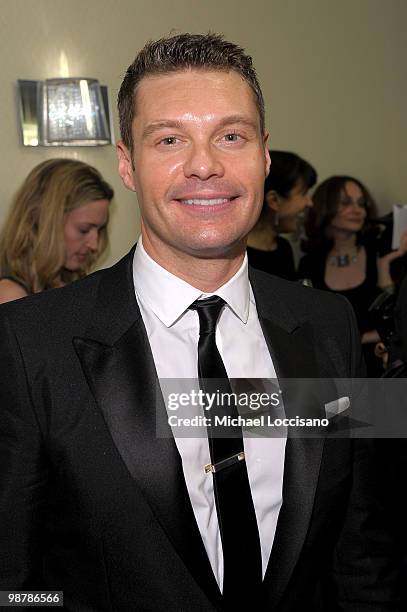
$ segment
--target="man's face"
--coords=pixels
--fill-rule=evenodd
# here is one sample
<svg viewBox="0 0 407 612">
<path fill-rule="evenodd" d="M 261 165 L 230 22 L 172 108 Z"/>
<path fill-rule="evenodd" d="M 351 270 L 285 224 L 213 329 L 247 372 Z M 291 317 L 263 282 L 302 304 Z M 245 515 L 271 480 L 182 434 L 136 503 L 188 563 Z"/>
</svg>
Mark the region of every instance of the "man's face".
<svg viewBox="0 0 407 612">
<path fill-rule="evenodd" d="M 259 116 L 252 91 L 247 83 L 235 72 L 189 70 L 144 78 L 139 85 L 136 97 L 136 113 L 132 128 L 134 147 L 134 171 L 128 150 L 119 143 L 119 171 L 127 187 L 136 191 L 141 209 L 143 243 L 150 254 L 158 253 L 160 257 L 180 254 L 198 257 L 221 257 L 243 250 L 246 236 L 257 220 L 262 205 L 264 180 L 269 168 L 269 160 L 265 137 L 260 131 Z"/>
</svg>

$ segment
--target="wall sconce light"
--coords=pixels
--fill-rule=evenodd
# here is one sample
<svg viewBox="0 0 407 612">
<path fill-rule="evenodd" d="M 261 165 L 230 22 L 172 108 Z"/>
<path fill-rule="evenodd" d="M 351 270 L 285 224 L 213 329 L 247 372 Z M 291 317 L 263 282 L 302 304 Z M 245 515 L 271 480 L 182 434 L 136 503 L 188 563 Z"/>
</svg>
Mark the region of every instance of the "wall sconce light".
<svg viewBox="0 0 407 612">
<path fill-rule="evenodd" d="M 18 91 L 20 122 L 24 146 L 95 146 L 113 144 L 113 137 L 110 105 L 107 87 L 99 84 L 96 79 L 78 78 L 56 78 L 43 81 L 18 80 Z"/>
</svg>

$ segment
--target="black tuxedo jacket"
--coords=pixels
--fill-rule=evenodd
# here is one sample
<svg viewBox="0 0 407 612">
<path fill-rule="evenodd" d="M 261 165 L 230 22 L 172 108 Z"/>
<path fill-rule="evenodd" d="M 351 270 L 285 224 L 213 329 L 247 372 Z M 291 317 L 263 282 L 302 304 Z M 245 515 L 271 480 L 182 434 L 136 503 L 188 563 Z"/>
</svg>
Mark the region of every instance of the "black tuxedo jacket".
<svg viewBox="0 0 407 612">
<path fill-rule="evenodd" d="M 157 389 L 157 376 L 145 328 L 134 296 L 131 253 L 116 265 L 69 286 L 4 305 L 0 308 L 1 370 L 0 399 L 0 589 L 62 589 L 67 611 L 134 610 L 178 612 L 223 610 L 222 600 L 196 525 L 174 440 L 155 437 L 156 411 L 164 413 Z M 283 612 L 302 610 L 395 610 L 394 573 L 390 566 L 387 533 L 378 526 L 378 488 L 369 444 L 345 439 L 287 439 L 282 506 L 264 585 L 264 609 Z M 361 372 L 357 333 L 350 307 L 342 299 L 251 270 L 251 281 L 262 327 L 279 377 L 358 376 Z"/>
</svg>

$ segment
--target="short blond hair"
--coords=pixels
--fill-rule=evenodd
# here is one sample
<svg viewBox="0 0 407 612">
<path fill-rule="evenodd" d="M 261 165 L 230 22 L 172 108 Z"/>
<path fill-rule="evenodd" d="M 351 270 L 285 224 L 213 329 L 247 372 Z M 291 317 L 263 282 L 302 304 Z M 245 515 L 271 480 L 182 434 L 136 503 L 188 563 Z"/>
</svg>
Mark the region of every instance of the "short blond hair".
<svg viewBox="0 0 407 612">
<path fill-rule="evenodd" d="M 221 35 L 209 32 L 208 34 L 196 34 L 184 33 L 154 41 L 149 41 L 139 53 L 127 70 L 118 95 L 118 106 L 120 129 L 122 139 L 128 150 L 133 151 L 132 126 L 136 110 L 135 99 L 138 86 L 143 78 L 153 75 L 169 74 L 189 69 L 214 70 L 227 72 L 234 71 L 246 82 L 253 92 L 259 116 L 261 133 L 265 132 L 265 112 L 263 95 L 251 57 L 245 53 L 244 49 L 237 45 L 228 41 Z"/>
<path fill-rule="evenodd" d="M 65 251 L 64 244 L 64 214 L 90 201 L 106 199 L 110 201 L 114 194 L 113 190 L 96 169 L 80 161 L 65 159 L 50 159 L 36 166 L 29 174 L 16 194 L 9 214 L 0 235 L 0 277 L 11 276 L 22 282 L 30 292 L 37 292 L 57 286 L 62 282 L 67 283 L 86 275 L 99 255 L 105 250 L 108 241 L 106 226 L 101 229 L 97 252 L 90 255 L 82 269 L 78 271 L 69 271 L 64 268 Z"/>
</svg>

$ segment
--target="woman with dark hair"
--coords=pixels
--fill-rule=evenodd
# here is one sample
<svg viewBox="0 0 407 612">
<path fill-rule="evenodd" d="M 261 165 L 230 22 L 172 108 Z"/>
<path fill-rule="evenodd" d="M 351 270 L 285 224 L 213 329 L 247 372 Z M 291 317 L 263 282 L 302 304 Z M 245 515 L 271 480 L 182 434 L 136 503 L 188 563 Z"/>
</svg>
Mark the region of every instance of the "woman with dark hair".
<svg viewBox="0 0 407 612">
<path fill-rule="evenodd" d="M 297 279 L 292 248 L 288 241 L 279 235 L 279 233 L 292 233 L 296 231 L 301 213 L 313 203 L 308 190 L 316 183 L 317 177 L 315 169 L 306 161 L 294 153 L 282 151 L 270 151 L 271 165 L 269 174 L 265 181 L 263 207 L 258 221 L 249 235 L 247 252 L 249 264 L 256 268 L 290 280 Z"/>
<path fill-rule="evenodd" d="M 301 260 L 299 266 L 299 278 L 309 279 L 314 287 L 342 294 L 350 301 L 354 309 L 363 343 L 368 344 L 376 342 L 378 338 L 372 319 L 368 311 L 370 306 L 379 293 L 393 285 L 390 273 L 390 262 L 407 252 L 407 236 L 403 236 L 401 248 L 378 258 L 377 254 L 378 242 L 372 224 L 372 218 L 376 216 L 376 205 L 368 190 L 361 181 L 349 176 L 333 176 L 320 184 L 313 194 L 313 207 L 309 210 L 305 224 L 307 239 L 302 246 L 306 254 Z M 374 371 L 373 350 L 368 349 L 365 353 L 370 371 Z"/>
</svg>

